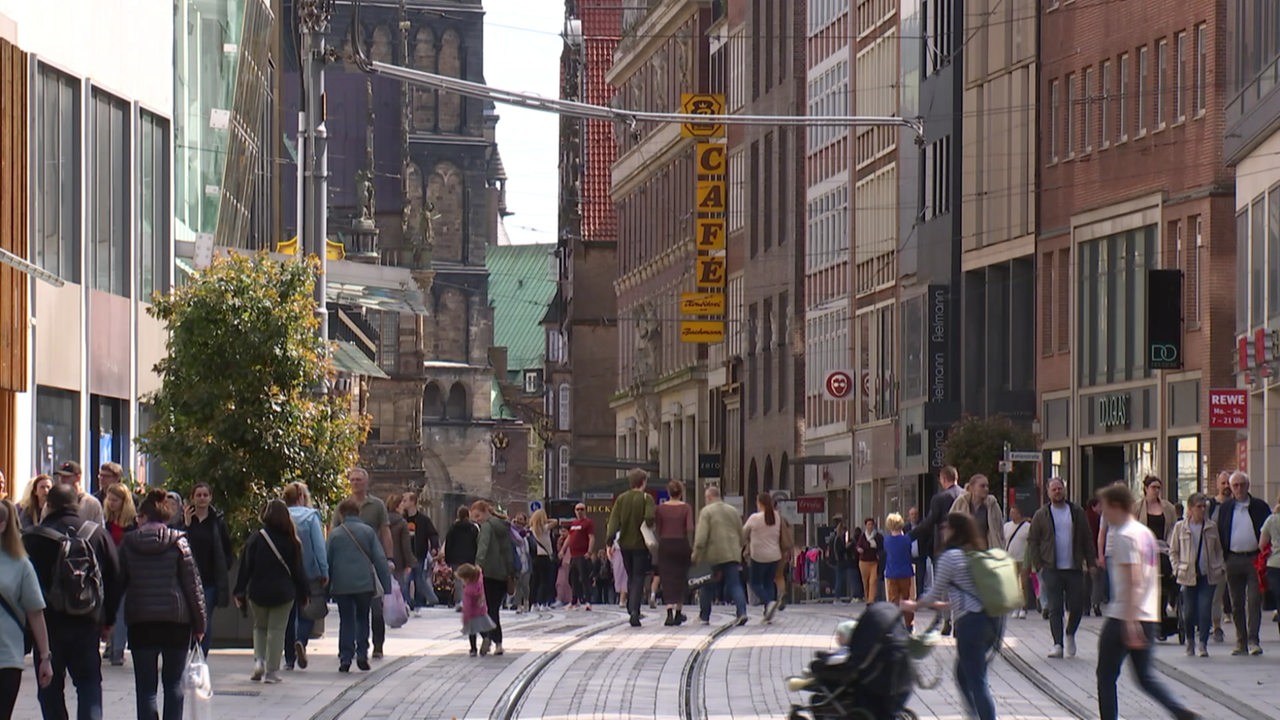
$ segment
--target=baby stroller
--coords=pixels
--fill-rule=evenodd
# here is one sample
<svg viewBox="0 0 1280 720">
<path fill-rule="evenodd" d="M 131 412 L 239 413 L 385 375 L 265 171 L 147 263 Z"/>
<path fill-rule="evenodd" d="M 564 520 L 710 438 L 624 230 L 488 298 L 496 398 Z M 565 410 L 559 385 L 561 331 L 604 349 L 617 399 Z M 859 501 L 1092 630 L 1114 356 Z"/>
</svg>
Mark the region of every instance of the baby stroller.
<svg viewBox="0 0 1280 720">
<path fill-rule="evenodd" d="M 936 622 L 922 636 L 913 637 L 906 630 L 901 613 L 896 605 L 880 601 L 868 607 L 857 621 L 844 621 L 837 626 L 838 649 L 830 652 L 819 651 L 804 675 L 786 679 L 790 691 L 809 693 L 807 704 L 793 704 L 789 716 L 793 720 L 812 718 L 812 720 L 914 720 L 917 716 L 905 706 L 918 682 L 913 662 L 924 659 L 937 641 Z"/>
</svg>

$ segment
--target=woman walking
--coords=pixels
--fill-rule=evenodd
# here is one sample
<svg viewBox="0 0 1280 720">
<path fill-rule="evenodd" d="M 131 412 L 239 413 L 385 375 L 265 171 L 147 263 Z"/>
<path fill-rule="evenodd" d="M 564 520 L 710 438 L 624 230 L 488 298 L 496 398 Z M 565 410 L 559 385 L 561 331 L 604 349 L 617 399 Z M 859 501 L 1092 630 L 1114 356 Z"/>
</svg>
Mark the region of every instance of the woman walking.
<svg viewBox="0 0 1280 720">
<path fill-rule="evenodd" d="M 339 611 L 340 620 L 338 650 L 340 672 L 349 672 L 353 658 L 361 671 L 370 671 L 368 656 L 372 599 L 377 591 L 375 580 L 383 589 L 391 587 L 391 579 L 384 550 L 373 529 L 360 518 L 360 503 L 348 497 L 339 504 L 336 513 L 340 523 L 329 535 L 327 553 L 330 574 L 329 591 Z"/>
<path fill-rule="evenodd" d="M 1200 657 L 1208 657 L 1207 644 L 1211 629 L 1213 602 L 1215 587 L 1226 580 L 1225 560 L 1219 532 L 1215 523 L 1207 517 L 1208 497 L 1201 493 L 1195 493 L 1188 499 L 1185 518 L 1174 525 L 1169 546 L 1170 559 L 1174 575 L 1181 590 L 1183 617 L 1187 656 L 1195 655 L 1198 648 Z"/>
<path fill-rule="evenodd" d="M 166 500 L 174 505 L 172 512 L 178 513 L 170 523 L 185 531 L 202 581 L 208 618 L 205 635 L 201 643 L 202 650 L 207 655 L 210 649 L 213 631 L 211 622 L 214 608 L 226 607 L 230 601 L 229 569 L 234 558 L 229 531 L 222 516 L 212 505 L 212 489 L 207 483 L 196 483 L 191 492 L 191 501 L 184 508 L 179 501 L 174 503 L 171 497 Z"/>
<path fill-rule="evenodd" d="M 536 553 L 532 559 L 533 565 L 533 573 L 531 579 L 531 593 L 536 610 L 547 610 L 555 601 L 555 569 L 553 560 L 554 554 L 551 535 L 551 525 L 545 510 L 539 509 L 530 517 L 530 532 L 536 544 Z"/>
<path fill-rule="evenodd" d="M 204 592 L 187 537 L 182 532 L 169 528 L 170 512 L 164 490 L 150 490 L 140 506 L 138 516 L 140 527 L 124 536 L 120 551 L 121 581 L 125 588 L 124 606 L 134 670 L 137 720 L 155 720 L 158 716 L 157 684 L 162 685 L 164 700 L 163 720 L 182 720 L 184 706 L 183 677 L 193 639 L 198 642 L 205 632 L 207 612 L 204 602 Z M 109 519 L 112 494 L 121 484 L 108 488 L 107 503 Z"/>
<path fill-rule="evenodd" d="M 26 666 L 24 648 L 25 632 L 29 629 L 33 645 L 39 687 L 47 687 L 53 676 L 49 643 L 43 610 L 46 606 L 34 567 L 28 560 L 19 530 L 19 510 L 9 499 L 0 500 L 0 611 L 0 679 L 0 718 L 11 718 Z"/>
<path fill-rule="evenodd" d="M 683 611 L 683 605 L 688 593 L 688 578 L 691 562 L 694 519 L 691 507 L 683 500 L 684 484 L 678 480 L 668 482 L 669 501 L 658 506 L 655 511 L 655 530 L 658 540 L 658 547 L 660 580 L 666 609 L 666 626 L 677 626 L 688 620 Z"/>
<path fill-rule="evenodd" d="M 278 674 L 284 649 L 285 627 L 294 604 L 307 602 L 308 591 L 302 564 L 302 550 L 290 512 L 283 501 L 274 498 L 268 502 L 261 515 L 262 529 L 250 536 L 242 554 L 234 595 L 236 606 L 242 608 L 248 603 L 253 615 L 253 644 L 255 665 L 251 679 L 269 684 L 282 682 Z"/>
<path fill-rule="evenodd" d="M 413 569 L 418 563 L 413 551 L 411 534 L 407 523 L 400 511 L 403 503 L 404 493 L 393 493 L 386 498 L 389 528 L 392 538 L 393 557 L 391 559 L 394 565 L 395 580 L 408 608 L 412 610 L 415 606 L 412 591 Z"/>
<path fill-rule="evenodd" d="M 29 484 L 24 498 L 19 509 L 19 520 L 22 531 L 40 523 L 42 518 L 46 499 L 49 491 L 52 486 L 52 478 L 46 474 L 39 474 Z"/>
<path fill-rule="evenodd" d="M 480 653 L 484 655 L 492 643 L 493 655 L 503 655 L 503 632 L 500 617 L 501 604 L 514 583 L 516 573 L 513 567 L 514 552 L 510 530 L 506 522 L 495 515 L 487 501 L 479 500 L 472 504 L 470 511 L 471 519 L 479 528 L 476 557 L 476 564 L 484 575 L 483 584 L 488 613 L 495 626 L 484 638 Z"/>
<path fill-rule="evenodd" d="M 452 571 L 456 572 L 457 568 L 463 564 L 474 564 L 476 559 L 478 528 L 471 518 L 471 513 L 468 507 L 463 506 L 458 508 L 455 521 L 447 533 L 444 546 L 445 561 Z M 462 585 L 455 582 L 454 588 L 453 601 L 457 610 L 461 611 L 460 605 Z"/>
<path fill-rule="evenodd" d="M 980 720 L 995 720 L 996 712 L 988 683 L 987 659 L 997 637 L 997 628 L 994 620 L 985 613 L 969 568 L 968 551 L 985 549 L 985 537 L 980 536 L 972 516 L 961 512 L 950 512 L 942 529 L 944 550 L 938 557 L 935 565 L 933 581 L 928 590 L 918 601 L 904 600 L 900 604 L 904 611 L 914 612 L 917 607 L 935 608 L 945 604 L 952 616 L 957 657 L 955 671 L 960 693 L 969 711 Z"/>
<path fill-rule="evenodd" d="M 750 584 L 753 591 L 764 606 L 764 623 L 771 623 L 777 608 L 775 577 L 777 564 L 781 559 L 781 528 L 771 495 L 761 493 L 757 498 L 758 511 L 750 516 L 743 527 L 743 540 L 746 545 L 748 558 L 750 562 Z"/>
<path fill-rule="evenodd" d="M 329 572 L 322 519 L 318 511 L 310 506 L 309 488 L 301 482 L 294 482 L 286 486 L 283 497 L 295 526 L 302 551 L 302 567 L 308 590 L 308 602 L 324 603 Z M 286 625 L 284 654 L 286 671 L 296 667 L 306 669 L 309 663 L 306 652 L 315 621 L 303 612 L 302 602 L 295 602 Z"/>
<path fill-rule="evenodd" d="M 132 493 L 123 483 L 117 483 L 107 488 L 104 497 L 104 511 L 106 528 L 118 551 L 121 546 L 126 534 L 137 528 L 136 518 L 137 514 Z M 122 666 L 124 662 L 124 655 L 127 636 L 127 621 L 123 601 L 119 607 L 112 630 L 107 649 L 108 658 L 112 666 Z"/>
</svg>

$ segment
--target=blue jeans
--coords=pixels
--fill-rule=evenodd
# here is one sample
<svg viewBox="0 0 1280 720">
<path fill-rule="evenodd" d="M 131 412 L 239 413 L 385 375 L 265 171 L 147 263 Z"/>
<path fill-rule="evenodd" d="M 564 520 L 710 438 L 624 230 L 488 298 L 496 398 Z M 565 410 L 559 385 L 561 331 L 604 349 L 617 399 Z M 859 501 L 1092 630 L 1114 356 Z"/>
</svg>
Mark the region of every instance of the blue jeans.
<svg viewBox="0 0 1280 720">
<path fill-rule="evenodd" d="M 1216 587 L 1208 584 L 1206 575 L 1197 575 L 1197 585 L 1182 587 L 1182 605 L 1185 637 L 1188 645 L 1193 645 L 1197 639 L 1202 644 L 1207 644 L 1211 629 L 1213 603 Z"/>
<path fill-rule="evenodd" d="M 367 659 L 369 652 L 370 618 L 372 596 L 368 594 L 333 595 L 339 614 L 340 621 L 338 651 L 340 664 L 349 666 L 354 658 Z"/>
<path fill-rule="evenodd" d="M 954 634 L 957 656 L 955 669 L 957 684 L 967 707 L 979 720 L 995 720 L 996 714 L 994 704 L 988 685 L 987 655 L 996 640 L 995 626 L 992 619 L 981 613 L 967 613 L 954 622 Z"/>
<path fill-rule="evenodd" d="M 710 620 L 712 602 L 717 590 L 722 586 L 726 597 L 730 598 L 735 606 L 737 617 L 745 617 L 747 613 L 746 595 L 741 579 L 741 565 L 737 561 L 713 566 L 713 573 L 720 574 L 720 581 L 707 583 L 699 592 L 700 620 Z"/>
<path fill-rule="evenodd" d="M 420 564 L 413 568 L 411 579 L 414 590 L 410 593 L 407 582 L 404 586 L 406 602 L 410 608 L 436 605 L 440 602 L 434 591 L 432 584 L 427 578 L 424 568 Z"/>
<path fill-rule="evenodd" d="M 775 582 L 777 562 L 762 562 L 750 561 L 750 584 L 753 592 L 766 607 L 777 600 L 777 587 Z"/>
<path fill-rule="evenodd" d="M 182 720 L 184 705 L 184 693 L 182 682 L 189 650 L 181 645 L 164 647 L 158 646 L 131 647 L 134 669 L 137 715 L 140 720 L 158 720 L 157 684 L 162 682 L 164 699 L 163 720 Z M 163 662 L 163 671 L 158 665 Z"/>
<path fill-rule="evenodd" d="M 69 716 L 66 707 L 65 679 L 69 674 L 77 692 L 77 720 L 102 720 L 103 704 L 101 658 L 99 650 L 100 628 L 96 626 L 89 627 L 79 623 L 70 628 L 64 623 L 55 621 L 48 623 L 48 632 L 52 661 L 53 678 L 48 687 L 38 689 L 38 697 L 44 720 L 68 720 Z"/>
<path fill-rule="evenodd" d="M 855 598 L 860 596 L 858 589 L 861 585 L 858 568 L 855 566 L 851 567 L 837 567 L 836 572 L 835 595 L 837 599 Z"/>
<path fill-rule="evenodd" d="M 295 666 L 297 657 L 295 643 L 300 642 L 305 649 L 307 647 L 315 622 L 304 616 L 300 611 L 300 606 L 295 602 L 286 625 L 284 652 L 284 658 L 286 666 L 291 668 Z M 313 602 L 320 602 L 323 598 L 314 598 Z"/>
<path fill-rule="evenodd" d="M 114 664 L 123 664 L 124 656 L 127 643 L 127 625 L 124 618 L 124 600 L 122 597 L 112 630 L 108 646 L 109 652 L 109 660 Z"/>
<path fill-rule="evenodd" d="M 204 594 L 206 613 L 206 627 L 204 636 L 200 643 L 202 650 L 206 656 L 209 654 L 213 635 L 213 621 L 216 603 L 218 598 L 218 590 L 216 586 L 206 586 L 204 589 Z"/>
<path fill-rule="evenodd" d="M 1135 677 L 1142 689 L 1157 702 L 1177 718 L 1197 717 L 1180 702 L 1159 678 L 1152 665 L 1152 652 L 1158 624 L 1150 622 L 1140 623 L 1147 643 L 1141 649 L 1129 649 L 1124 642 L 1124 621 L 1107 617 L 1099 636 L 1098 661 L 1096 672 L 1098 697 L 1101 720 L 1116 720 L 1118 716 L 1117 680 L 1126 657 L 1131 657 Z M 1212 590 L 1208 595 L 1212 599 Z"/>
</svg>

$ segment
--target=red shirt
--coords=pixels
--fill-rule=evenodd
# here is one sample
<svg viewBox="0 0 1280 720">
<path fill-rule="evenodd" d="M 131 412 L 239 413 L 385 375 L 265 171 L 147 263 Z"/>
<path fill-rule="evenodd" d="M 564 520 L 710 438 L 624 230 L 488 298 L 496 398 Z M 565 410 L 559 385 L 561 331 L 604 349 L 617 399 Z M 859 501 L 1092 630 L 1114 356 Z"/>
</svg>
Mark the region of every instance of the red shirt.
<svg viewBox="0 0 1280 720">
<path fill-rule="evenodd" d="M 568 537 L 567 541 L 570 557 L 582 557 L 588 553 L 591 539 L 594 535 L 594 525 L 592 520 L 586 517 L 573 519 L 568 526 Z"/>
</svg>

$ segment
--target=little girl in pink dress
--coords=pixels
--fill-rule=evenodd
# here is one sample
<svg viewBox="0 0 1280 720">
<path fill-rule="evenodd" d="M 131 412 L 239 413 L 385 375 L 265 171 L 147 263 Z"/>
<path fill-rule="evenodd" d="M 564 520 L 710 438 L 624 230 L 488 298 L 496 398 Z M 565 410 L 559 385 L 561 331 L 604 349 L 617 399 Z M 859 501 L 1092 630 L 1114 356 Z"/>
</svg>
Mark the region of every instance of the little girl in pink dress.
<svg viewBox="0 0 1280 720">
<path fill-rule="evenodd" d="M 474 657 L 478 654 L 482 656 L 488 655 L 491 645 L 489 634 L 496 626 L 488 614 L 488 608 L 484 588 L 483 573 L 477 566 L 470 564 L 462 564 L 454 572 L 455 578 L 463 583 L 461 618 L 462 622 L 462 634 L 467 635 L 470 643 L 469 655 Z M 477 651 L 477 635 L 481 635 L 484 640 Z"/>
</svg>

